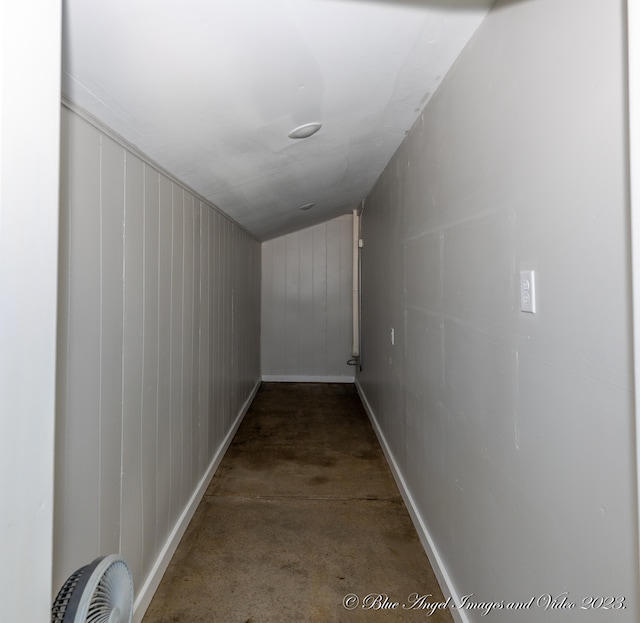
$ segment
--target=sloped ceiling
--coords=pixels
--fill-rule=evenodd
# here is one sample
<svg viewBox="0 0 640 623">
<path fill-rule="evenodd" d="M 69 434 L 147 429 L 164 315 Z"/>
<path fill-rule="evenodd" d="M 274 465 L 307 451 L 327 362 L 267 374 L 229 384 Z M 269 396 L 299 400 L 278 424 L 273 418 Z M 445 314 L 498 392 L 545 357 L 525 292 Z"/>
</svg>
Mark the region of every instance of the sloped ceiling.
<svg viewBox="0 0 640 623">
<path fill-rule="evenodd" d="M 64 21 L 63 92 L 71 99 L 263 240 L 320 222 L 358 207 L 456 58 L 485 15 L 493 0 L 368 0 L 66 0 Z M 287 136 L 296 125 L 319 121 L 323 128 L 309 139 L 292 139 Z M 300 205 L 314 203 L 310 210 L 300 211 Z"/>
</svg>

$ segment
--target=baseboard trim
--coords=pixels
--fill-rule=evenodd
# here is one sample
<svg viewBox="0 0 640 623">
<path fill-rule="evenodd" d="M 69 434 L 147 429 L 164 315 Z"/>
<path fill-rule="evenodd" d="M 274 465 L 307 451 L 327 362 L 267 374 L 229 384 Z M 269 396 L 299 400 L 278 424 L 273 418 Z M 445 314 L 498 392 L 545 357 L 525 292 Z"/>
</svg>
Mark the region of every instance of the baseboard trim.
<svg viewBox="0 0 640 623">
<path fill-rule="evenodd" d="M 147 578 L 139 591 L 134 603 L 133 623 L 141 623 L 143 618 L 181 539 L 185 532 L 212 479 L 238 428 L 250 406 L 261 384 L 260 378 L 256 383 L 249 396 L 240 410 L 232 426 L 210 464 L 180 516 L 158 556 Z"/>
<path fill-rule="evenodd" d="M 462 604 L 461 600 L 445 567 L 443 561 L 421 516 L 391 450 L 381 429 L 378 424 L 375 414 L 360 384 L 356 378 L 355 386 L 377 436 L 393 475 L 417 532 L 422 545 L 427 555 L 445 598 L 450 598 L 454 604 Z M 466 613 L 463 609 L 449 609 L 455 623 L 470 623 Z"/>
<path fill-rule="evenodd" d="M 261 379 L 265 382 L 288 382 L 311 383 L 354 383 L 356 377 L 352 376 L 325 376 L 303 375 L 263 375 Z"/>
</svg>

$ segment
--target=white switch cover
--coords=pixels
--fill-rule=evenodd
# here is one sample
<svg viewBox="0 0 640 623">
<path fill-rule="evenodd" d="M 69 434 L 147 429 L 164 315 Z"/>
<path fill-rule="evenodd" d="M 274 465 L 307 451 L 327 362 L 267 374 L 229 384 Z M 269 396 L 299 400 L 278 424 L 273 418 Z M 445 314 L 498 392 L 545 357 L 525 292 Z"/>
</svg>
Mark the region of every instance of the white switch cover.
<svg viewBox="0 0 640 623">
<path fill-rule="evenodd" d="M 535 271 L 520 271 L 520 308 L 522 312 L 536 313 L 536 302 L 535 279 Z"/>
<path fill-rule="evenodd" d="M 395 344 L 395 335 L 394 328 L 391 328 L 390 337 L 391 341 L 391 345 L 394 346 Z"/>
</svg>

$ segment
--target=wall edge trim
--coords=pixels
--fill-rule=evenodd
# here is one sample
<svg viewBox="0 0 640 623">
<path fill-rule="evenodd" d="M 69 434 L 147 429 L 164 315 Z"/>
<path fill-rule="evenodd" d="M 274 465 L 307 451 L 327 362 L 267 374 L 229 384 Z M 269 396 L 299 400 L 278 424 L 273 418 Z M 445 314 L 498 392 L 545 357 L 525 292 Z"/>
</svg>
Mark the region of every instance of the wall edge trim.
<svg viewBox="0 0 640 623">
<path fill-rule="evenodd" d="M 267 382 L 287 382 L 310 383 L 354 383 L 356 377 L 352 376 L 325 376 L 303 375 L 262 375 L 262 381 Z"/>
<path fill-rule="evenodd" d="M 134 603 L 133 623 L 141 623 L 168 566 L 189 524 L 228 448 L 239 426 L 251 405 L 262 381 L 258 378 L 250 394 L 240 410 L 232 426 L 210 464 L 208 468 L 182 512 L 165 543 L 161 549 L 151 570 L 138 593 Z"/>
<path fill-rule="evenodd" d="M 461 599 L 455 587 L 425 523 L 422 518 L 411 494 L 407 487 L 401 471 L 378 423 L 374 412 L 357 377 L 355 383 L 356 389 L 373 427 L 386 459 L 418 535 L 421 543 L 429 560 L 445 598 L 451 598 L 454 604 L 462 604 Z M 466 613 L 462 608 L 448 609 L 456 623 L 471 623 Z"/>
<path fill-rule="evenodd" d="M 640 116 L 636 108 L 640 102 L 640 80 L 637 75 L 640 68 L 640 28 L 637 23 L 640 16 L 640 0 L 627 0 L 627 70 L 628 90 L 627 94 L 629 181 L 628 191 L 629 198 L 631 260 L 631 277 L 633 356 L 633 385 L 635 389 L 634 412 L 634 420 L 636 432 L 636 522 L 640 517 L 640 349 L 640 175 Z M 636 563 L 640 563 L 639 556 Z"/>
</svg>

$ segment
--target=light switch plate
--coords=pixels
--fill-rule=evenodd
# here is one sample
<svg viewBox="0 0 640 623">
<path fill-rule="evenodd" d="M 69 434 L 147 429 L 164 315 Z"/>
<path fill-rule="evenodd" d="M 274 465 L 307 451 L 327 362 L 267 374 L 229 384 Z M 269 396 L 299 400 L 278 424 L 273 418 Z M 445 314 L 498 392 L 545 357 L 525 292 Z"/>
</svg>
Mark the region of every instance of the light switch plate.
<svg viewBox="0 0 640 623">
<path fill-rule="evenodd" d="M 535 277 L 535 271 L 520 271 L 520 308 L 522 312 L 532 313 L 536 313 L 536 300 Z"/>
</svg>

